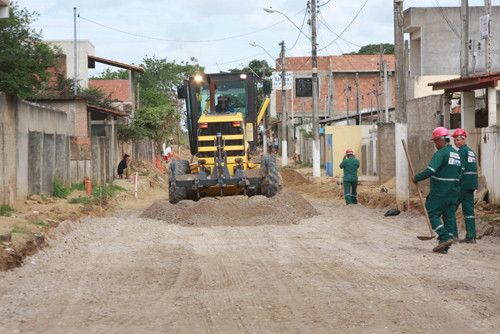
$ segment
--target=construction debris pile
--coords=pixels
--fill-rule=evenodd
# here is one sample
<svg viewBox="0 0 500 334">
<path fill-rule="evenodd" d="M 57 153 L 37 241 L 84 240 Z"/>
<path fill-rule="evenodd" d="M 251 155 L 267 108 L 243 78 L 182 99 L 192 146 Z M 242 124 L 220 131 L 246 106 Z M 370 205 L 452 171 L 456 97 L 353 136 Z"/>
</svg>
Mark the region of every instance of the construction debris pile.
<svg viewBox="0 0 500 334">
<path fill-rule="evenodd" d="M 295 224 L 305 218 L 311 217 L 317 214 L 313 206 L 299 194 L 293 191 L 282 191 L 273 197 L 257 196 L 249 198 L 243 196 L 210 198 L 202 198 L 199 202 L 187 201 L 182 201 L 174 206 L 166 200 L 158 200 L 143 212 L 140 217 L 163 220 L 171 224 L 179 224 L 185 226 L 245 226 L 268 225 L 284 225 Z"/>
</svg>

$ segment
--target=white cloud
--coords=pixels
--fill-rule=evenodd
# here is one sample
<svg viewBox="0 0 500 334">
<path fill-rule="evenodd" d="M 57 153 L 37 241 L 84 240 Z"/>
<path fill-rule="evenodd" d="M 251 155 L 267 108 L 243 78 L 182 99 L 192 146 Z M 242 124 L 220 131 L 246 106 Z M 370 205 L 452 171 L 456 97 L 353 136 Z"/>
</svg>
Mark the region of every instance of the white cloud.
<svg viewBox="0 0 500 334">
<path fill-rule="evenodd" d="M 291 48 L 299 34 L 297 28 L 279 13 L 268 14 L 262 9 L 271 7 L 284 13 L 297 25 L 301 25 L 307 1 L 265 0 L 242 1 L 230 0 L 191 0 L 187 1 L 161 0 L 140 1 L 136 0 L 73 0 L 18 0 L 18 5 L 42 14 L 32 27 L 43 30 L 44 39 L 74 39 L 73 6 L 81 16 L 77 21 L 77 38 L 90 40 L 96 47 L 96 55 L 127 63 L 139 64 L 143 58 L 153 56 L 181 61 L 194 57 L 210 72 L 238 67 L 241 63 L 246 64 L 253 59 L 271 60 L 267 53 L 261 49 L 248 46 L 251 41 L 264 47 L 275 59 L 279 56 L 279 42 L 285 40 L 287 48 Z M 389 0 L 369 0 L 365 7 L 340 39 L 318 54 L 337 54 L 354 51 L 364 44 L 393 43 L 393 2 Z M 334 40 L 354 18 L 365 1 L 320 0 L 320 14 L 318 18 L 318 41 L 320 49 Z M 459 6 L 460 0 L 404 0 L 404 7 L 417 6 Z M 296 46 L 287 52 L 287 56 L 311 56 L 311 45 L 308 39 L 301 36 Z M 484 0 L 469 0 L 469 6 L 484 5 Z M 306 23 L 303 28 L 305 34 L 310 35 L 310 28 Z M 167 40 L 200 41 L 205 42 L 172 42 Z M 500 0 L 493 0 L 493 5 L 500 5 Z M 222 41 L 208 41 L 222 38 Z"/>
</svg>

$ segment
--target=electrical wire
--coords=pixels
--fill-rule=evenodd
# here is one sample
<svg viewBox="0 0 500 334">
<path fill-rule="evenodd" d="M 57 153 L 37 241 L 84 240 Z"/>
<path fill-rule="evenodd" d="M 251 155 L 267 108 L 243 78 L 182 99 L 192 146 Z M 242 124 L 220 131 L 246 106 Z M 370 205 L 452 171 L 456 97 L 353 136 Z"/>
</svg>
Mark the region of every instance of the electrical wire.
<svg viewBox="0 0 500 334">
<path fill-rule="evenodd" d="M 460 35 L 452 24 L 438 0 L 434 0 L 438 8 L 441 15 L 452 30 L 459 39 L 461 38 L 461 35 Z"/>
<path fill-rule="evenodd" d="M 362 47 L 362 46 L 355 43 L 349 41 L 342 37 L 332 30 L 332 29 L 329 25 L 326 20 L 323 16 L 321 12 L 320 13 L 318 17 L 318 22 L 319 20 L 322 24 L 323 23 L 327 30 L 328 30 L 338 38 L 349 44 L 353 45 L 357 47 Z"/>
<path fill-rule="evenodd" d="M 317 8 L 319 8 L 328 4 L 331 0 L 328 0 L 327 2 L 321 5 L 318 5 Z"/>
<path fill-rule="evenodd" d="M 323 48 L 318 51 L 320 51 L 325 48 L 329 46 L 335 42 L 338 38 L 343 35 L 344 32 L 348 29 L 358 16 L 362 10 L 363 10 L 366 5 L 368 1 L 369 0 L 365 0 L 364 4 L 361 7 L 357 13 L 354 17 L 350 22 L 338 36 L 337 38 L 336 38 L 331 42 Z"/>
<path fill-rule="evenodd" d="M 216 42 L 229 40 L 251 35 L 268 29 L 280 24 L 289 20 L 285 19 L 283 20 L 263 28 L 259 29 L 255 31 L 243 34 L 226 37 L 217 39 L 201 40 L 183 40 L 160 38 L 154 37 L 132 33 L 99 23 L 95 21 L 86 18 L 78 14 L 78 17 L 86 21 L 108 29 L 132 36 L 148 39 L 161 41 L 183 43 L 197 43 Z M 292 15 L 294 16 L 302 12 L 302 10 Z"/>
<path fill-rule="evenodd" d="M 302 31 L 305 21 L 307 14 L 307 10 L 304 10 L 304 15 L 301 27 L 300 26 L 300 30 L 299 33 L 295 42 L 291 48 L 287 48 L 287 50 L 292 50 L 296 45 L 302 33 Z"/>
<path fill-rule="evenodd" d="M 255 55 L 243 58 L 237 60 L 233 60 L 225 62 L 220 62 L 216 64 L 222 65 L 231 64 L 231 63 L 240 62 L 244 60 L 251 59 L 256 59 L 258 56 L 265 55 L 269 56 L 265 53 L 260 53 Z M 272 51 L 278 49 L 276 48 L 272 49 L 270 50 Z"/>
</svg>

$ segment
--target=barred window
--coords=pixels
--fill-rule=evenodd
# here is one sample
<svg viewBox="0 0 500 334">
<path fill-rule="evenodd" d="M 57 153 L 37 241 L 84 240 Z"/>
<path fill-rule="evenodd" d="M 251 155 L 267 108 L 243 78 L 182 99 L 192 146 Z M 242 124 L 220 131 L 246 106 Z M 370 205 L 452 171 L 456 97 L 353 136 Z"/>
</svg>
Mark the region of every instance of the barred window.
<svg viewBox="0 0 500 334">
<path fill-rule="evenodd" d="M 296 78 L 296 97 L 312 97 L 312 78 Z"/>
</svg>

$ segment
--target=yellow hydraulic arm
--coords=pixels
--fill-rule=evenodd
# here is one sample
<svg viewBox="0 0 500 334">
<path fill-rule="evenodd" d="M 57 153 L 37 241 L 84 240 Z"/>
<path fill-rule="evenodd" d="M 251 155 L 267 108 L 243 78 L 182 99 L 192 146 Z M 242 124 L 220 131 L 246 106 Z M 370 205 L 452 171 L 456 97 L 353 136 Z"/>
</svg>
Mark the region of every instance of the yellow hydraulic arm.
<svg viewBox="0 0 500 334">
<path fill-rule="evenodd" d="M 265 99 L 260 111 L 259 112 L 257 119 L 257 123 L 255 124 L 259 125 L 264 115 L 265 111 L 267 108 L 270 101 L 270 100 L 271 99 L 267 98 Z"/>
</svg>

